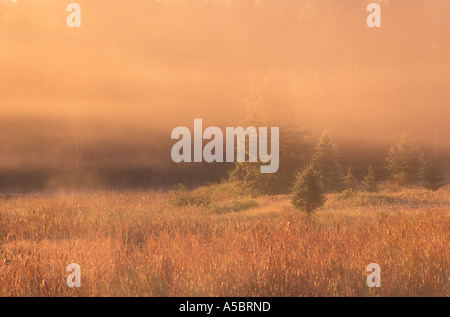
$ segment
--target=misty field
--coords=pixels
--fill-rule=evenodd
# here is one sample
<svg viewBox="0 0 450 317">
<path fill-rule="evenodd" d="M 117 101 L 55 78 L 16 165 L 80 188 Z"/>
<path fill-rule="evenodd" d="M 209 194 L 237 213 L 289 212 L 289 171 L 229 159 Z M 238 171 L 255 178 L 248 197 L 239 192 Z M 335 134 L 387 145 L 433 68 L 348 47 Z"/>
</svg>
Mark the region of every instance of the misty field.
<svg viewBox="0 0 450 317">
<path fill-rule="evenodd" d="M 450 296 L 448 251 L 450 202 L 450 190 L 448 186 L 433 193 L 422 189 L 384 190 L 379 193 L 356 193 L 352 195 L 333 194 L 327 195 L 327 203 L 311 217 L 292 208 L 287 196 L 239 197 L 225 185 L 215 185 L 194 190 L 199 199 L 197 206 L 175 206 L 173 193 L 152 191 L 148 192 L 110 192 L 63 194 L 30 194 L 23 196 L 1 196 L 0 201 L 0 296 Z M 381 288 L 369 289 L 366 284 L 366 265 L 374 262 L 381 265 Z M 68 288 L 66 266 L 73 261 L 81 266 L 81 288 Z M 201 204 L 204 196 L 213 201 Z"/>
</svg>

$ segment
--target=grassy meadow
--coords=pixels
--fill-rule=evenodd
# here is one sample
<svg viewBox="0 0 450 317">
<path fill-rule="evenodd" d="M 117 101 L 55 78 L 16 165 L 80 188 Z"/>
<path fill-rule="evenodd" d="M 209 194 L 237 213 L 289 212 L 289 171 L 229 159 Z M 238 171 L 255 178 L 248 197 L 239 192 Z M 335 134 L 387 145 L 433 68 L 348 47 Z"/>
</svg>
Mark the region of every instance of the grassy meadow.
<svg viewBox="0 0 450 317">
<path fill-rule="evenodd" d="M 233 184 L 203 186 L 194 190 L 163 191 L 103 192 L 32 194 L 21 196 L 0 196 L 0 296 L 450 296 L 448 245 L 449 238 L 450 186 L 431 192 L 419 188 L 401 189 L 384 187 L 379 193 L 354 193 L 328 194 L 326 204 L 310 216 L 293 208 L 287 195 L 252 197 Z M 381 288 L 368 288 L 366 284 L 366 265 L 374 262 L 381 265 Z M 66 266 L 74 262 L 81 266 L 81 288 L 68 288 Z"/>
<path fill-rule="evenodd" d="M 141 296 L 269 296 L 449 296 L 450 182 L 450 0 L 343 1 L 201 0 L 66 1 L 52 0 L 0 0 L 0 297 Z M 381 288 L 368 288 L 366 267 L 373 262 L 381 266 Z M 81 267 L 81 287 L 68 287 L 66 267 L 75 262 Z M 367 18 L 375 18 L 366 8 L 376 1 L 382 9 L 382 27 L 372 27 Z M 266 174 L 260 167 L 269 165 L 278 168 Z M 81 11 L 68 8 L 77 3 Z"/>
</svg>

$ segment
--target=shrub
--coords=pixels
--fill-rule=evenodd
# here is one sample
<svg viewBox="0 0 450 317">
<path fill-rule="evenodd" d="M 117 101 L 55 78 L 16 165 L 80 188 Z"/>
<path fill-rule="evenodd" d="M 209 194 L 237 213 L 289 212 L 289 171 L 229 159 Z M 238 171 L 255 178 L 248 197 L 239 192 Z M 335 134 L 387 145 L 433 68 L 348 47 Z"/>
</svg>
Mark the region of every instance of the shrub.
<svg viewBox="0 0 450 317">
<path fill-rule="evenodd" d="M 356 193 L 354 191 L 350 189 L 347 189 L 343 191 L 342 192 L 335 195 L 336 200 L 345 200 L 350 199 L 356 196 Z"/>
<path fill-rule="evenodd" d="M 326 206 L 328 208 L 339 209 L 358 206 L 379 206 L 400 205 L 408 203 L 407 199 L 403 197 L 389 193 L 383 192 L 379 193 L 359 192 L 354 192 L 350 190 L 342 191 L 344 192 L 329 195 Z"/>
<path fill-rule="evenodd" d="M 216 204 L 213 208 L 214 212 L 218 213 L 237 212 L 248 209 L 253 208 L 258 206 L 258 203 L 254 200 L 250 198 L 242 198 L 244 199 L 233 200 L 231 204 L 217 205 Z"/>
<path fill-rule="evenodd" d="M 200 194 L 208 196 L 215 202 L 229 200 L 231 200 L 237 197 L 257 196 L 255 191 L 250 187 L 240 182 L 225 181 L 223 182 L 210 184 L 199 187 L 195 191 Z"/>
<path fill-rule="evenodd" d="M 211 198 L 209 194 L 204 192 L 192 191 L 188 190 L 183 184 L 179 184 L 177 189 L 171 192 L 169 198 L 169 202 L 174 205 L 179 207 L 184 206 L 202 206 L 200 207 L 208 206 L 211 202 Z"/>
</svg>

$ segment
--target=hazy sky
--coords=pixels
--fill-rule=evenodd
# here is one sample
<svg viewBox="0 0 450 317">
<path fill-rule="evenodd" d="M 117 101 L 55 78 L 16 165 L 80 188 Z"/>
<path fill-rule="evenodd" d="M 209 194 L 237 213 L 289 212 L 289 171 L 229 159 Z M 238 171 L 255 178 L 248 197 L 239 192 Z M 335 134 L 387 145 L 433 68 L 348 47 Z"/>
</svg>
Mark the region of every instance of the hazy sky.
<svg viewBox="0 0 450 317">
<path fill-rule="evenodd" d="M 250 89 L 270 78 L 264 89 L 268 91 L 270 103 L 283 114 L 285 107 L 291 107 L 300 117 L 302 125 L 318 133 L 326 128 L 339 139 L 389 143 L 397 139 L 403 131 L 408 131 L 421 143 L 430 141 L 436 125 L 441 148 L 450 149 L 450 23 L 450 0 L 402 0 L 380 1 L 382 10 L 382 28 L 370 29 L 366 24 L 366 4 L 372 1 L 295 0 L 289 1 L 203 1 L 199 0 L 159 1 L 143 0 L 115 1 L 111 0 L 79 1 L 82 11 L 82 28 L 70 30 L 66 25 L 66 6 L 70 1 L 45 0 L 27 1 L 12 5 L 7 1 L 0 1 L 0 121 L 22 123 L 4 128 L 3 143 L 34 138 L 38 130 L 44 140 L 51 132 L 32 128 L 37 116 L 44 122 L 53 122 L 55 134 L 59 132 L 57 122 L 68 128 L 59 134 L 62 139 L 76 132 L 79 138 L 112 139 L 133 143 L 133 138 L 143 138 L 149 142 L 170 142 L 170 131 L 178 125 L 192 126 L 193 118 L 202 118 L 206 124 L 234 126 L 243 122 Z M 280 103 L 287 96 L 290 104 Z"/>
</svg>

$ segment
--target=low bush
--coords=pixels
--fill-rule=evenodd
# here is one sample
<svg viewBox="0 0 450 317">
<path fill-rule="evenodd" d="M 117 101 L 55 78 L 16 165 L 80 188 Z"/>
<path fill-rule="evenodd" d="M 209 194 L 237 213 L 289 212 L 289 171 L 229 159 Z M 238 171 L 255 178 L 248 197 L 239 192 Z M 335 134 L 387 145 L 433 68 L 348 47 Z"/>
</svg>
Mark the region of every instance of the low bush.
<svg viewBox="0 0 450 317">
<path fill-rule="evenodd" d="M 215 205 L 214 204 L 213 209 L 215 213 L 220 213 L 237 212 L 248 209 L 253 208 L 258 206 L 258 203 L 254 200 L 250 198 L 242 198 L 244 199 L 239 199 L 235 200 L 230 203 L 223 204 L 219 205 Z"/>
<path fill-rule="evenodd" d="M 209 193 L 195 190 L 193 191 L 188 190 L 183 184 L 179 184 L 177 189 L 169 193 L 169 202 L 173 205 L 178 207 L 187 206 L 194 206 L 203 207 L 207 206 L 211 204 L 211 197 Z"/>
</svg>

